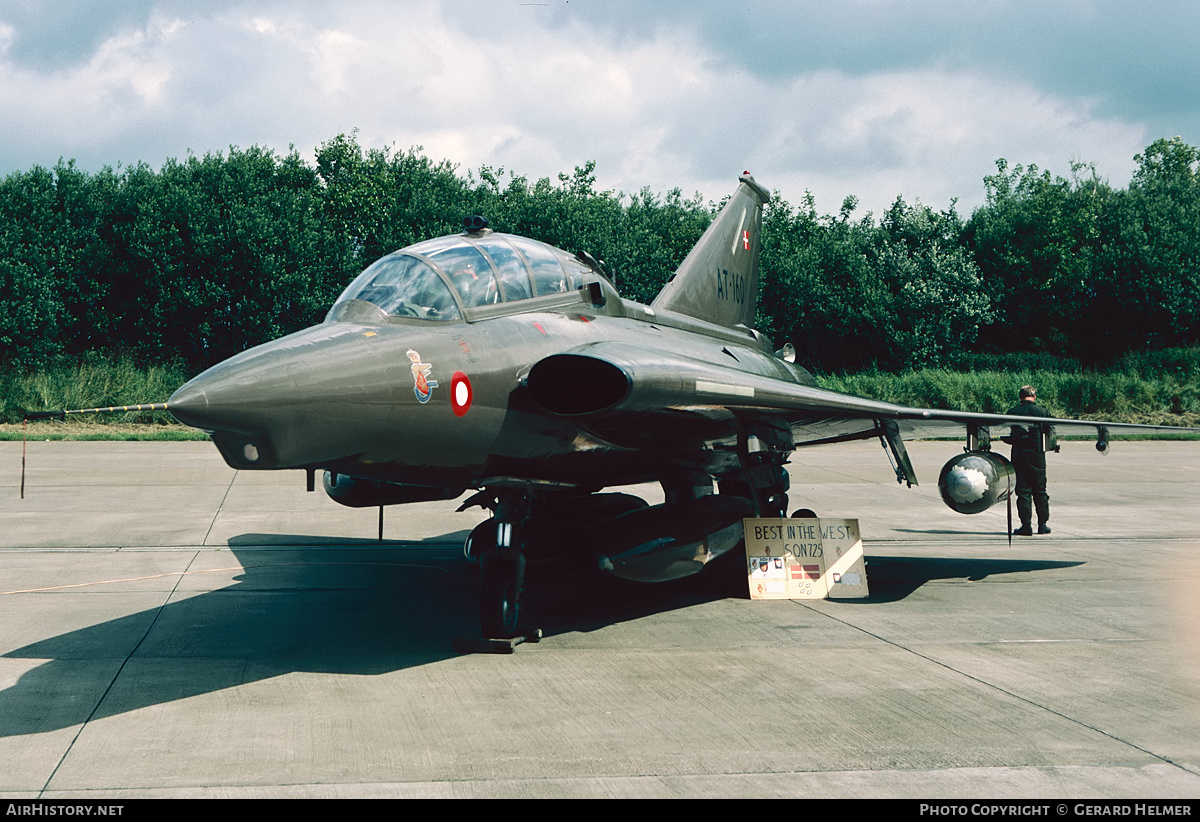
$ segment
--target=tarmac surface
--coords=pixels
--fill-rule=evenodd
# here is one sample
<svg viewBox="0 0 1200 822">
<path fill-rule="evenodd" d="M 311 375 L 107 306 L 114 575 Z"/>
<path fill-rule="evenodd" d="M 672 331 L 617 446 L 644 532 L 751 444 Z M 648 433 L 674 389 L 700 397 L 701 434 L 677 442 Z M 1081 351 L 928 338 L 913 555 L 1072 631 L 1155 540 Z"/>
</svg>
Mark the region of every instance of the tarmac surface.
<svg viewBox="0 0 1200 822">
<path fill-rule="evenodd" d="M 11 799 L 178 797 L 628 797 L 1197 798 L 1200 788 L 1200 442 L 1115 442 L 1108 457 L 1077 441 L 1049 458 L 1053 535 L 1007 540 L 1004 505 L 970 518 L 952 512 L 937 498 L 936 473 L 961 443 L 910 443 L 921 487 L 898 487 L 878 442 L 798 450 L 791 463 L 793 506 L 861 520 L 872 596 L 864 601 L 750 601 L 743 580 L 703 575 L 662 586 L 610 586 L 575 577 L 528 593 L 524 612 L 546 637 L 507 656 L 458 654 L 451 640 L 477 633 L 478 579 L 461 554 L 462 540 L 484 512 L 455 513 L 453 501 L 387 508 L 383 543 L 376 539 L 377 509 L 346 509 L 305 488 L 302 472 L 234 472 L 208 443 L 30 442 L 25 500 L 18 499 L 21 442 L 4 442 L 0 452 L 0 683 L 0 796 Z"/>
</svg>

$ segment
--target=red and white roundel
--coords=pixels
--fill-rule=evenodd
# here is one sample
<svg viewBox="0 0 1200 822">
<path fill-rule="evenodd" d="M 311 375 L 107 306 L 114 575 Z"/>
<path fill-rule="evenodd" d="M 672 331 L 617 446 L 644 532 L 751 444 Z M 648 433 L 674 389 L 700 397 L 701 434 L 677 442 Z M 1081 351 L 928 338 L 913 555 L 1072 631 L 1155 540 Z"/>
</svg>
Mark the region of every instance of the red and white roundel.
<svg viewBox="0 0 1200 822">
<path fill-rule="evenodd" d="M 454 414 L 459 417 L 465 416 L 471 405 L 473 400 L 473 390 L 469 379 L 462 371 L 455 371 L 452 377 L 451 386 L 451 401 Z"/>
</svg>

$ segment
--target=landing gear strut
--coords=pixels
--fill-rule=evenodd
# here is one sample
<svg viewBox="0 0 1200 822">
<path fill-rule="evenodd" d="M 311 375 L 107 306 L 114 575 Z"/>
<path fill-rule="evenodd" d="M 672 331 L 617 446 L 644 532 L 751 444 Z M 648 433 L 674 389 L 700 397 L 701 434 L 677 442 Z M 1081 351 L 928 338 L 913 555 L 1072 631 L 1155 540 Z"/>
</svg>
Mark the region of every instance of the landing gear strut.
<svg viewBox="0 0 1200 822">
<path fill-rule="evenodd" d="M 754 503 L 755 517 L 782 517 L 786 515 L 790 479 L 784 465 L 795 446 L 790 428 L 761 425 L 736 416 L 738 432 L 736 451 L 741 468 L 741 476 L 734 475 L 723 477 L 721 493 L 730 492 L 748 497 Z"/>
</svg>

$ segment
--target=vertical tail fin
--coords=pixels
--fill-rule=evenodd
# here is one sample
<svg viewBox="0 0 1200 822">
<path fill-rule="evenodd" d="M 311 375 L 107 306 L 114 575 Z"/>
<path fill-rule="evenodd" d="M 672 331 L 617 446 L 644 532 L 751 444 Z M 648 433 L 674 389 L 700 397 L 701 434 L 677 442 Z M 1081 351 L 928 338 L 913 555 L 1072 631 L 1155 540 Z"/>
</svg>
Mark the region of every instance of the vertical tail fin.
<svg viewBox="0 0 1200 822">
<path fill-rule="evenodd" d="M 746 172 L 740 178 L 739 187 L 652 303 L 654 310 L 668 310 L 729 327 L 737 325 L 752 326 L 755 317 L 758 287 L 758 264 L 762 209 L 770 198 L 769 193 Z"/>
</svg>

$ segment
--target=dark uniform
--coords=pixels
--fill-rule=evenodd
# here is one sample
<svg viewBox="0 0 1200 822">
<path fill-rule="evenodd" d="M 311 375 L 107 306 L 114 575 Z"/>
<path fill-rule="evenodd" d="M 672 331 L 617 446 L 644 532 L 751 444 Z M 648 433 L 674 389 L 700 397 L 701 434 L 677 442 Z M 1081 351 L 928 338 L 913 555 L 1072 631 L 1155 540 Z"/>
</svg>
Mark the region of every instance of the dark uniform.
<svg viewBox="0 0 1200 822">
<path fill-rule="evenodd" d="M 1014 425 L 1008 441 L 1012 444 L 1012 461 L 1016 474 L 1017 509 L 1021 524 L 1021 533 L 1032 533 L 1031 522 L 1032 509 L 1036 508 L 1040 532 L 1049 534 L 1049 499 L 1046 489 L 1047 484 L 1045 451 L 1039 426 Z M 1035 403 L 1032 398 L 1027 398 L 1007 413 L 1014 415 L 1037 417 L 1050 417 L 1049 413 Z"/>
</svg>

